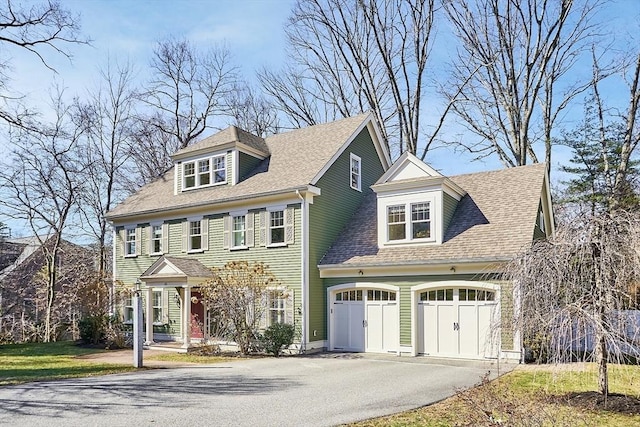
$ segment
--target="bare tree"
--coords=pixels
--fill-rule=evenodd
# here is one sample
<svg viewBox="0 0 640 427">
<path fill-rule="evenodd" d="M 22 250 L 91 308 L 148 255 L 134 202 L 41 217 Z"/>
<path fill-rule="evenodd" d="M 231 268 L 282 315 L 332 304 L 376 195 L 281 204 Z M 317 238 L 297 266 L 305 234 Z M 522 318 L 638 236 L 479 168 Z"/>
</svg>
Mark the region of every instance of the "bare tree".
<svg viewBox="0 0 640 427">
<path fill-rule="evenodd" d="M 259 136 L 265 137 L 279 132 L 279 121 L 277 116 L 277 112 L 273 107 L 262 95 L 258 93 L 251 86 L 237 86 L 229 95 L 226 102 L 229 107 L 229 113 L 232 117 L 235 125 L 247 131 Z"/>
<path fill-rule="evenodd" d="M 619 211 L 614 214 L 604 213 L 584 217 L 558 229 L 556 236 L 547 241 L 539 242 L 512 263 L 506 277 L 515 283 L 521 302 L 514 326 L 523 333 L 526 347 L 537 348 L 539 353 L 554 362 L 571 362 L 577 358 L 598 363 L 599 391 L 606 395 L 608 391 L 607 363 L 628 360 L 640 361 L 640 318 L 635 315 L 638 303 L 634 286 L 640 274 L 640 216 Z"/>
<path fill-rule="evenodd" d="M 18 129 L 11 136 L 11 141 L 15 148 L 10 164 L 0 172 L 0 181 L 3 194 L 0 200 L 0 206 L 6 209 L 5 214 L 11 218 L 23 221 L 28 225 L 43 249 L 46 262 L 46 303 L 44 340 L 48 341 L 53 338 L 52 319 L 52 311 L 55 303 L 58 278 L 58 259 L 63 234 L 73 214 L 82 184 L 82 175 L 75 151 L 82 129 L 69 123 L 70 107 L 63 102 L 63 93 L 59 91 L 52 97 L 54 120 L 52 124 L 40 124 L 41 131 L 37 132 Z"/>
<path fill-rule="evenodd" d="M 84 181 L 83 191 L 79 195 L 82 216 L 85 220 L 85 225 L 97 242 L 98 254 L 98 284 L 106 287 L 110 268 L 108 264 L 109 228 L 105 215 L 125 194 L 121 184 L 126 181 L 125 165 L 128 161 L 130 149 L 132 145 L 132 127 L 136 119 L 135 113 L 136 95 L 133 86 L 134 71 L 129 64 L 120 65 L 108 63 L 106 67 L 99 71 L 101 81 L 96 89 L 88 93 L 85 100 L 76 99 L 73 113 L 78 126 L 86 129 L 79 145 L 79 160 L 82 164 Z"/>
<path fill-rule="evenodd" d="M 545 148 L 544 160 L 550 165 L 551 157 L 552 131 L 560 113 L 571 100 L 588 88 L 590 79 L 573 81 L 570 72 L 598 34 L 594 16 L 601 4 L 602 0 L 556 1 L 532 0 L 447 0 L 443 5 L 461 46 L 452 68 L 451 79 L 440 90 L 444 96 L 455 101 L 452 108 L 478 140 L 455 143 L 481 158 L 495 154 L 505 166 L 510 167 L 540 161 L 533 147 L 537 143 L 543 143 Z"/>
<path fill-rule="evenodd" d="M 80 18 L 62 7 L 58 1 L 52 0 L 44 1 L 38 4 L 25 5 L 7 0 L 2 0 L 0 6 L 0 50 L 3 54 L 0 58 L 0 118 L 11 125 L 27 126 L 27 120 L 33 116 L 33 112 L 22 107 L 18 102 L 22 97 L 18 94 L 12 94 L 9 87 L 11 68 L 10 58 L 4 56 L 13 49 L 26 51 L 34 55 L 45 68 L 55 71 L 48 58 L 50 54 L 59 55 L 71 59 L 71 55 L 66 48 L 73 44 L 81 44 L 89 42 L 80 37 Z"/>
<path fill-rule="evenodd" d="M 212 316 L 220 319 L 227 326 L 223 329 L 231 332 L 229 338 L 236 342 L 242 354 L 248 354 L 257 338 L 257 333 L 267 309 L 267 293 L 270 288 L 278 289 L 279 282 L 267 266 L 262 263 L 256 263 L 250 264 L 245 261 L 233 261 L 228 263 L 222 268 L 213 268 L 214 278 L 201 284 L 202 303 Z"/>
<path fill-rule="evenodd" d="M 286 31 L 290 48 L 290 65 L 278 73 L 265 70 L 258 75 L 261 83 L 276 105 L 294 126 L 310 125 L 367 111 L 373 111 L 385 137 L 397 152 L 409 151 L 424 158 L 442 123 L 425 139 L 421 137 L 424 127 L 420 116 L 430 49 L 433 43 L 432 34 L 436 9 L 435 0 L 361 0 L 356 2 L 344 0 L 299 0 L 294 7 Z"/>
<path fill-rule="evenodd" d="M 156 147 L 152 151 L 136 148 L 130 153 L 137 158 L 139 164 L 148 163 L 157 168 L 147 175 L 143 169 L 143 182 L 150 182 L 172 164 L 168 155 L 191 144 L 208 128 L 213 117 L 226 114 L 225 99 L 234 88 L 237 78 L 236 68 L 232 65 L 230 52 L 222 46 L 217 46 L 205 51 L 199 51 L 187 41 L 170 38 L 157 43 L 151 63 L 152 78 L 141 94 L 141 99 L 148 108 L 148 113 L 140 115 L 138 140 L 142 145 Z"/>
</svg>

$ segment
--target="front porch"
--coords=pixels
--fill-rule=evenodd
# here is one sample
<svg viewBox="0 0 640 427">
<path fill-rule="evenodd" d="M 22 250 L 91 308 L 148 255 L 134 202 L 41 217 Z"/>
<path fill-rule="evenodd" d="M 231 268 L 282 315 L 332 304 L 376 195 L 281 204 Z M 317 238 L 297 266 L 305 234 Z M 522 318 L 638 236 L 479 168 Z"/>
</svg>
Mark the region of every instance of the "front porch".
<svg viewBox="0 0 640 427">
<path fill-rule="evenodd" d="M 211 271 L 197 260 L 184 258 L 162 256 L 141 275 L 140 279 L 144 285 L 145 299 L 145 312 L 149 313 L 145 317 L 145 346 L 151 347 L 172 349 L 178 347 L 185 351 L 192 346 L 192 342 L 198 342 L 204 339 L 204 334 L 206 323 L 204 306 L 201 302 L 201 295 L 197 290 L 200 284 L 213 277 Z M 180 333 L 174 342 L 166 341 L 169 337 L 165 334 L 154 334 L 154 309 L 156 309 L 153 292 L 160 290 L 166 293 L 173 288 L 177 297 L 174 303 L 179 306 L 180 318 Z M 169 316 L 168 312 L 165 316 Z"/>
</svg>

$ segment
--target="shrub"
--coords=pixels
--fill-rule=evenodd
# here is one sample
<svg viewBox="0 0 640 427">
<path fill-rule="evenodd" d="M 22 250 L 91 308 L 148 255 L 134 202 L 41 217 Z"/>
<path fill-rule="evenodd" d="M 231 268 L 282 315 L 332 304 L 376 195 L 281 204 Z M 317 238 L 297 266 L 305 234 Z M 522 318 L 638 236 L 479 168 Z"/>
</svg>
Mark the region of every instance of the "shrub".
<svg viewBox="0 0 640 427">
<path fill-rule="evenodd" d="M 275 323 L 265 330 L 261 340 L 264 346 L 265 351 L 277 357 L 280 355 L 283 348 L 287 347 L 293 343 L 294 334 L 295 330 L 293 325 L 284 323 Z"/>
<path fill-rule="evenodd" d="M 104 342 L 108 320 L 107 316 L 87 316 L 80 320 L 79 325 L 78 324 L 81 339 L 85 342 L 94 345 Z"/>
</svg>

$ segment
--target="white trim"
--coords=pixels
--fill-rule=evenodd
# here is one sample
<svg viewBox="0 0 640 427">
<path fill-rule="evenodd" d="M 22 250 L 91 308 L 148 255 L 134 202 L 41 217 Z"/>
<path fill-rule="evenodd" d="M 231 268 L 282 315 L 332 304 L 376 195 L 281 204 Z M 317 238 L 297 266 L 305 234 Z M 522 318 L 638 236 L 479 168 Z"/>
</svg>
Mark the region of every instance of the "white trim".
<svg viewBox="0 0 640 427">
<path fill-rule="evenodd" d="M 301 330 L 301 351 L 304 352 L 306 351 L 309 334 L 308 328 L 309 326 L 309 277 L 309 219 L 308 215 L 309 205 L 306 197 L 302 196 L 297 190 L 296 195 L 300 198 L 301 214 L 301 277 L 302 281 L 301 292 L 302 309 Z M 295 217 L 294 219 L 294 230 L 295 228 Z"/>
<path fill-rule="evenodd" d="M 341 264 L 325 265 L 318 265 L 321 278 L 347 278 L 393 276 L 434 275 L 471 274 L 476 274 L 499 273 L 504 271 L 504 265 L 508 260 L 483 261 L 447 260 L 438 260 L 431 263 L 427 261 L 404 264 L 399 263 L 391 265 L 345 265 Z"/>
<path fill-rule="evenodd" d="M 179 162 L 174 164 L 174 195 L 177 195 L 179 186 L 178 183 L 178 173 L 180 166 L 181 168 L 181 163 Z"/>
<path fill-rule="evenodd" d="M 350 289 L 375 290 L 384 290 L 397 293 L 395 301 L 397 305 L 397 341 L 395 344 L 396 350 L 396 354 L 400 355 L 400 345 L 401 305 L 401 289 L 399 286 L 375 282 L 351 282 L 342 284 L 331 286 L 326 289 L 327 303 L 327 347 L 328 351 L 334 351 L 332 331 L 332 318 L 331 313 L 333 300 L 332 296 L 337 292 Z M 362 303 L 365 307 L 365 311 L 364 316 L 366 321 L 366 305 L 368 301 L 367 296 L 363 291 Z M 366 335 L 365 338 L 364 347 L 363 351 L 366 352 Z"/>
<path fill-rule="evenodd" d="M 417 306 L 418 302 L 417 294 L 429 289 L 440 288 L 472 288 L 490 290 L 496 292 L 495 299 L 498 312 L 501 316 L 501 285 L 496 283 L 468 280 L 449 280 L 443 281 L 428 282 L 415 285 L 410 288 L 411 294 L 411 338 L 412 356 L 417 356 L 418 332 L 418 319 Z M 499 355 L 501 350 L 501 343 L 499 339 L 497 343 Z"/>
<path fill-rule="evenodd" d="M 181 165 L 181 179 L 182 177 L 181 188 L 182 192 L 198 189 L 212 187 L 226 184 L 229 182 L 227 158 L 228 153 L 225 152 L 221 154 L 211 154 L 204 156 L 195 158 L 191 160 L 182 160 Z M 224 162 L 225 180 L 218 182 L 215 181 L 214 159 L 221 158 L 219 157 L 224 157 Z M 209 184 L 199 185 L 200 179 L 199 162 L 207 160 L 209 164 Z M 194 170 L 194 186 L 187 188 L 186 183 L 185 168 L 186 164 L 193 164 Z"/>
<path fill-rule="evenodd" d="M 239 181 L 239 156 L 237 150 L 238 149 L 230 150 L 232 167 L 231 185 L 236 185 Z"/>
<path fill-rule="evenodd" d="M 366 126 L 370 132 L 371 128 L 367 126 L 373 122 L 373 116 L 370 112 L 369 115 L 365 118 L 351 135 L 340 148 L 336 151 L 332 157 L 316 175 L 310 182 L 311 185 L 316 185 L 319 180 L 343 153 L 347 148 L 355 139 Z M 369 132 L 381 162 L 384 170 L 385 170 L 391 165 L 390 157 L 384 148 L 380 145 L 381 138 L 379 138 L 380 134 L 376 132 L 375 136 Z M 384 153 L 383 158 L 380 158 L 380 152 Z M 373 126 L 374 130 L 376 129 L 375 124 Z"/>
<path fill-rule="evenodd" d="M 442 192 L 437 191 L 418 194 L 414 194 L 378 197 L 377 202 L 378 246 L 381 248 L 393 246 L 400 246 L 420 244 L 441 244 L 443 239 L 443 211 L 443 197 Z M 412 206 L 421 203 L 429 203 L 429 209 L 430 235 L 428 238 L 412 238 Z M 404 206 L 405 222 L 404 220 L 405 232 L 405 239 L 390 240 L 388 233 L 388 208 L 393 206 Z"/>
<path fill-rule="evenodd" d="M 419 159 L 414 155 L 408 151 L 405 151 L 381 177 L 376 181 L 374 185 L 378 185 L 389 182 L 400 169 L 407 163 L 411 163 L 425 173 L 426 177 L 443 177 L 443 175 Z"/>
<path fill-rule="evenodd" d="M 362 161 L 361 157 L 351 152 L 349 160 L 349 184 L 351 188 L 357 191 L 361 192 L 362 178 Z M 357 175 L 357 184 L 358 185 L 354 186 L 352 181 L 354 173 L 353 172 L 353 160 L 357 161 L 358 172 Z"/>
</svg>

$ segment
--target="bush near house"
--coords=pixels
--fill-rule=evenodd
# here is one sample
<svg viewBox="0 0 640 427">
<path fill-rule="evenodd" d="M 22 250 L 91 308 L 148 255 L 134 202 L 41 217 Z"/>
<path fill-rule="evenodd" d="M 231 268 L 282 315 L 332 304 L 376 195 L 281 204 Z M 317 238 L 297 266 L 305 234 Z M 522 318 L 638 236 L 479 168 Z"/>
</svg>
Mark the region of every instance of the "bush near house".
<svg viewBox="0 0 640 427">
<path fill-rule="evenodd" d="M 266 352 L 278 357 L 279 357 L 283 349 L 291 345 L 293 342 L 295 331 L 294 325 L 283 323 L 275 323 L 267 328 L 264 332 L 261 338 L 262 343 Z"/>
</svg>

